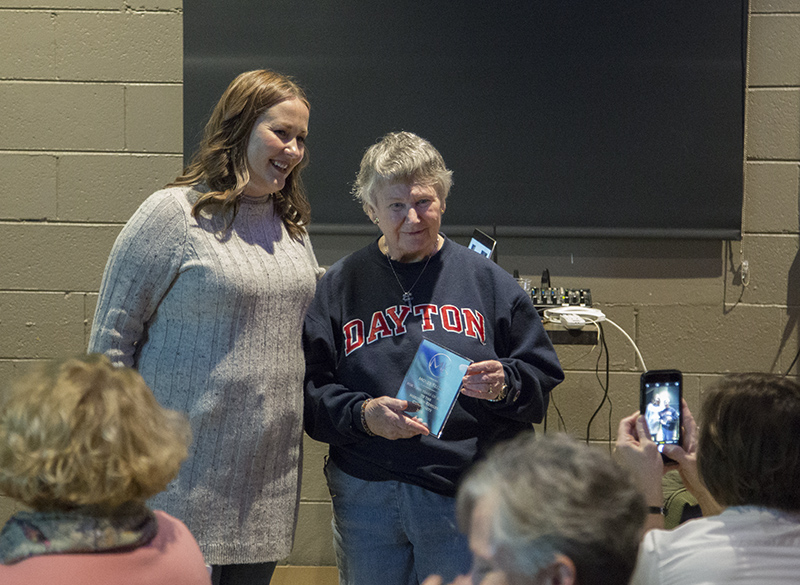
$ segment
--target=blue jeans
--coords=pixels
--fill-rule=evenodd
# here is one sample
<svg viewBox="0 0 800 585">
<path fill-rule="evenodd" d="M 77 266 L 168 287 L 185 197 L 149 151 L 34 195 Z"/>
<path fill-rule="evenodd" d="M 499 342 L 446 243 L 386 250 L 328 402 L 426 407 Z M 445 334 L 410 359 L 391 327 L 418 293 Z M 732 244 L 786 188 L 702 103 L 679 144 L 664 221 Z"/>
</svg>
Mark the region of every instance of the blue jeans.
<svg viewBox="0 0 800 585">
<path fill-rule="evenodd" d="M 467 539 L 457 528 L 455 516 L 455 499 L 437 494 L 417 486 L 397 481 L 366 481 L 355 478 L 341 471 L 329 460 L 326 465 L 325 470 L 333 506 L 333 530 L 340 585 L 416 585 L 429 575 L 435 573 L 441 575 L 444 583 L 450 583 L 458 574 L 467 574 L 472 563 Z"/>
</svg>

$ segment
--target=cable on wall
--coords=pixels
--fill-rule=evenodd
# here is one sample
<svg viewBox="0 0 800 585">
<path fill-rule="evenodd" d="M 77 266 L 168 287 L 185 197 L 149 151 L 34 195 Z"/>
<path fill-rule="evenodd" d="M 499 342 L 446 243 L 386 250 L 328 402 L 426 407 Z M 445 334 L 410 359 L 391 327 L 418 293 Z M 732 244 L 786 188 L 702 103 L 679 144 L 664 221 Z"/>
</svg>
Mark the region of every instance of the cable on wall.
<svg viewBox="0 0 800 585">
<path fill-rule="evenodd" d="M 606 317 L 604 313 L 598 309 L 586 307 L 574 306 L 568 306 L 566 307 L 558 307 L 544 310 L 543 319 L 546 322 L 564 324 L 565 320 L 565 316 L 576 317 L 583 320 L 586 324 L 590 323 L 596 325 L 602 322 L 606 322 L 617 328 L 631 344 L 642 367 L 642 371 L 647 371 L 643 357 L 637 345 L 626 331 L 616 323 Z"/>
<path fill-rule="evenodd" d="M 748 287 L 750 282 L 750 271 L 749 262 L 745 259 L 744 246 L 746 199 L 745 194 L 747 183 L 747 154 L 748 132 L 747 117 L 748 105 L 747 94 L 749 85 L 750 73 L 750 49 L 752 12 L 749 1 L 745 5 L 747 10 L 746 19 L 745 64 L 745 72 L 743 104 L 743 154 L 742 156 L 743 164 L 742 172 L 743 190 L 741 216 L 741 225 L 740 229 L 741 235 L 739 250 L 740 262 L 740 273 L 741 283 L 744 288 Z"/>
</svg>

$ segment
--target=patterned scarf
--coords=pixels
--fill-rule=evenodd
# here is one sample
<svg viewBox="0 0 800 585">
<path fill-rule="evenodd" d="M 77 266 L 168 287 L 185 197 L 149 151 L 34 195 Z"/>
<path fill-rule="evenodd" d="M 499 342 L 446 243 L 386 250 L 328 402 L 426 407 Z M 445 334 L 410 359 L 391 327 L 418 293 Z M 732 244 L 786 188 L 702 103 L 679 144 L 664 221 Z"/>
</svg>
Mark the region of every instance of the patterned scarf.
<svg viewBox="0 0 800 585">
<path fill-rule="evenodd" d="M 125 552 L 144 546 L 154 538 L 158 529 L 156 517 L 147 507 L 139 503 L 129 503 L 110 513 L 100 514 L 89 514 L 86 510 L 38 512 L 20 512 L 11 517 L 0 532 L 0 563 L 9 565 L 34 556 L 57 554 L 109 552 Z"/>
</svg>

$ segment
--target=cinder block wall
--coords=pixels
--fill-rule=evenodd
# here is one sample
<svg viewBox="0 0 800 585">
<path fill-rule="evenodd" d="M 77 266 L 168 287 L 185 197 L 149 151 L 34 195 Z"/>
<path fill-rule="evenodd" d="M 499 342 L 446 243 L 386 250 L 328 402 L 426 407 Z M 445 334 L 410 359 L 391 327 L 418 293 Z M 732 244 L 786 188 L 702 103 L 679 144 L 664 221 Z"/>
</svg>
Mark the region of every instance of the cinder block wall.
<svg viewBox="0 0 800 585">
<path fill-rule="evenodd" d="M 0 211 L 0 381 L 15 375 L 23 363 L 84 352 L 102 271 L 117 232 L 144 198 L 179 173 L 182 163 L 182 0 L 33 0 L 0 0 L 0 188 L 3 204 Z M 10 500 L 0 498 L 0 523 L 13 509 Z"/>
<path fill-rule="evenodd" d="M 122 224 L 147 195 L 174 177 L 180 169 L 182 141 L 182 0 L 141 0 L 129 4 L 118 0 L 0 0 L 0 174 L 4 205 L 0 209 L 0 378 L 7 379 L 24 363 L 84 350 L 102 271 L 109 250 Z M 549 268 L 554 286 L 592 288 L 596 305 L 635 340 L 649 369 L 675 367 L 684 371 L 689 405 L 697 409 L 704 389 L 723 373 L 752 370 L 785 372 L 798 347 L 800 306 L 799 204 L 800 170 L 800 0 L 751 0 L 750 60 L 747 93 L 744 234 L 743 242 L 505 239 L 500 242 L 500 265 L 537 279 L 543 268 Z M 575 436 L 586 437 L 588 421 L 602 400 L 606 361 L 599 348 L 559 346 L 558 350 L 568 379 L 555 391 L 548 418 L 548 431 L 562 427 Z M 302 505 L 295 549 L 288 562 L 294 565 L 332 565 L 329 499 L 321 472 L 324 446 L 307 440 Z M 600 443 L 614 436 L 617 420 L 637 408 L 639 365 L 630 341 L 608 324 L 609 399 L 593 421 L 589 438 Z M 365 243 L 370 238 L 314 236 L 314 244 L 321 263 L 328 264 Z M 0 522 L 13 510 L 12 502 L 0 498 Z M 749 285 L 743 286 L 741 264 L 749 262 Z M 459 205 L 456 188 L 449 204 Z"/>
</svg>

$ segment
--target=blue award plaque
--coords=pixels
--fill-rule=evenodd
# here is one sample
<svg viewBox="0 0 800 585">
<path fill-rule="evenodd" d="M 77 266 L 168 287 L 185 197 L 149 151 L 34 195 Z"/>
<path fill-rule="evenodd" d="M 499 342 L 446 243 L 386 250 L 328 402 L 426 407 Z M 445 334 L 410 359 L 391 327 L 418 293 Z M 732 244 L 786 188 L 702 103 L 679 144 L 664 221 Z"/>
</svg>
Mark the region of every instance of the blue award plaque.
<svg viewBox="0 0 800 585">
<path fill-rule="evenodd" d="M 396 398 L 419 404 L 420 408 L 416 413 L 406 413 L 426 424 L 432 436 L 440 438 L 445 424 L 459 394 L 462 380 L 468 366 L 472 361 L 426 339 L 423 339 L 407 372 Z"/>
</svg>

